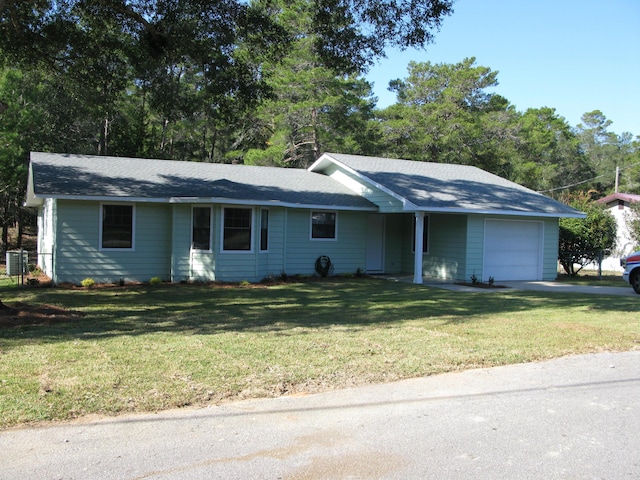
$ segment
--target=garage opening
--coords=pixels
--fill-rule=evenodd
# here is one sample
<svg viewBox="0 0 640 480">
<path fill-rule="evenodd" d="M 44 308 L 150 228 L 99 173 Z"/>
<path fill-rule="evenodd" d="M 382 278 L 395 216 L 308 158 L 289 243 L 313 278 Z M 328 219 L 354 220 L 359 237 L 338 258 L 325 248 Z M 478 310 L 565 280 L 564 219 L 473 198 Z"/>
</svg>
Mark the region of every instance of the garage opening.
<svg viewBox="0 0 640 480">
<path fill-rule="evenodd" d="M 542 279 L 542 264 L 543 226 L 542 222 L 533 221 L 485 220 L 483 281 L 487 281 L 491 276 L 497 281 L 538 280 Z"/>
</svg>

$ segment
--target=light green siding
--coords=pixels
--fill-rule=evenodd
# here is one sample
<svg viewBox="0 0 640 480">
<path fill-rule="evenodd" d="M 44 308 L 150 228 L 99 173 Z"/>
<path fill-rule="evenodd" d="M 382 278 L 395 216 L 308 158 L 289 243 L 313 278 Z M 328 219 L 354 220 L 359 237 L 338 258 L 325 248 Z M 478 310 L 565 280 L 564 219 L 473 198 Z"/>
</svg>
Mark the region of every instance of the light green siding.
<svg viewBox="0 0 640 480">
<path fill-rule="evenodd" d="M 333 265 L 335 274 L 346 273 L 354 273 L 359 269 L 364 272 L 366 257 L 366 244 L 367 212 L 358 212 L 338 211 L 337 216 L 337 240 L 318 240 L 310 238 L 310 210 L 288 210 L 287 221 L 286 250 L 286 274 L 315 274 L 314 266 L 317 258 L 322 255 L 329 256 Z"/>
<path fill-rule="evenodd" d="M 135 203 L 135 242 L 133 250 L 101 250 L 99 238 L 101 215 L 100 202 L 46 199 L 39 211 L 38 260 L 56 283 L 67 282 L 78 283 L 89 276 L 98 282 L 145 281 L 155 276 L 172 281 L 259 281 L 266 277 L 287 274 L 315 275 L 315 260 L 322 255 L 330 256 L 335 274 L 352 273 L 366 268 L 367 222 L 369 212 L 337 211 L 337 239 L 311 239 L 311 209 L 269 208 L 269 243 L 267 251 L 260 251 L 260 207 L 253 208 L 252 252 L 230 252 L 222 250 L 222 205 L 212 205 L 212 251 L 195 251 L 191 249 L 192 204 Z M 429 217 L 428 253 L 423 255 L 423 273 L 425 278 L 437 278 L 455 281 L 468 280 L 473 274 L 483 279 L 485 220 L 491 218 L 519 220 L 523 217 L 511 217 L 431 213 Z M 413 274 L 414 256 L 412 245 L 414 213 L 386 214 L 384 246 L 384 267 L 387 274 Z M 558 220 L 554 219 L 534 218 L 527 219 L 543 223 L 543 253 L 542 278 L 548 281 L 557 277 Z"/>
<path fill-rule="evenodd" d="M 422 256 L 423 277 L 448 280 L 464 280 L 466 271 L 466 263 L 467 215 L 432 214 L 425 214 L 428 218 L 428 251 Z M 395 216 L 398 222 L 394 229 L 397 240 L 396 247 L 401 255 L 402 273 L 413 274 L 414 264 L 413 237 L 415 217 L 413 213 Z M 388 256 L 394 252 L 387 252 Z"/>
<path fill-rule="evenodd" d="M 121 277 L 128 281 L 146 281 L 155 276 L 168 280 L 170 276 L 171 217 L 167 205 L 161 204 L 139 204 L 135 206 L 135 248 L 131 250 L 99 250 L 99 224 L 101 220 L 100 203 L 94 202 L 57 200 L 57 222 L 55 236 L 55 261 L 57 274 L 54 281 L 78 283 L 85 278 L 92 278 L 98 282 L 117 282 Z"/>
<path fill-rule="evenodd" d="M 465 249 L 466 245 L 467 215 L 462 215 L 429 214 L 429 237 L 428 254 L 424 255 L 423 262 L 423 277 L 451 280 L 464 280 L 466 269 Z"/>
<path fill-rule="evenodd" d="M 477 215 L 472 215 L 468 217 L 466 243 L 467 247 L 466 252 L 466 271 L 464 277 L 465 280 L 469 280 L 472 275 L 476 275 L 478 279 L 483 277 L 483 263 L 484 257 L 483 253 L 484 245 L 484 224 L 485 216 Z"/>
<path fill-rule="evenodd" d="M 556 218 L 548 218 L 544 220 L 543 245 L 543 259 L 542 280 L 556 280 L 558 273 L 558 260 L 559 238 L 559 220 Z"/>
<path fill-rule="evenodd" d="M 403 206 L 401 201 L 382 190 L 368 183 L 366 184 L 356 176 L 342 169 L 335 165 L 332 165 L 323 172 L 335 180 L 344 185 L 373 203 L 378 206 L 380 213 L 394 213 L 402 212 Z"/>
<path fill-rule="evenodd" d="M 190 251 L 191 233 L 191 212 L 192 206 L 185 204 L 172 204 L 170 208 L 172 220 L 171 266 L 171 281 L 176 282 L 192 280 L 191 275 Z"/>
<path fill-rule="evenodd" d="M 385 273 L 392 274 L 397 274 L 410 272 L 406 266 L 403 262 L 403 258 L 405 254 L 405 250 L 411 246 L 409 235 L 412 233 L 407 233 L 407 228 L 410 228 L 413 215 L 403 214 L 399 215 L 387 215 L 385 225 L 386 229 L 385 236 Z M 407 248 L 407 237 L 409 242 Z"/>
</svg>

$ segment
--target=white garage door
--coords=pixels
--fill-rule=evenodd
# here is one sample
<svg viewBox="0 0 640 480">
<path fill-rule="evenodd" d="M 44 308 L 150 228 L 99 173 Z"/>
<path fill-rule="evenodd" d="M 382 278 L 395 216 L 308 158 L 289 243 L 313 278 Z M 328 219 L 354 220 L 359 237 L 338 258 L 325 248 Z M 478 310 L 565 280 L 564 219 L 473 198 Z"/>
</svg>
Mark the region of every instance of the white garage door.
<svg viewBox="0 0 640 480">
<path fill-rule="evenodd" d="M 483 280 L 485 281 L 492 277 L 497 281 L 518 280 L 541 280 L 542 270 L 542 222 L 490 220 L 486 220 L 485 227 Z"/>
</svg>

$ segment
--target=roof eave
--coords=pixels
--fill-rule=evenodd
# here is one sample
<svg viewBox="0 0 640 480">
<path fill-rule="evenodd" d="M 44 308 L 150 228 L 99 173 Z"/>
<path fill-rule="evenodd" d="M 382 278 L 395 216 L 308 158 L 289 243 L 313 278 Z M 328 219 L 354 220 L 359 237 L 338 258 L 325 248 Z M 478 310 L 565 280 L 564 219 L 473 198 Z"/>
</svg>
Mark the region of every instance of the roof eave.
<svg viewBox="0 0 640 480">
<path fill-rule="evenodd" d="M 515 210 L 478 209 L 441 207 L 417 207 L 415 208 L 403 208 L 407 211 L 419 211 L 429 213 L 444 213 L 467 214 L 494 215 L 507 216 L 559 218 L 585 218 L 586 214 L 582 212 L 571 213 L 547 212 L 534 212 Z"/>
<path fill-rule="evenodd" d="M 179 197 L 161 198 L 139 197 L 101 196 L 69 195 L 34 195 L 32 199 L 28 197 L 25 206 L 38 206 L 42 204 L 45 198 L 51 198 L 60 200 L 90 201 L 107 202 L 142 203 L 196 204 L 217 204 L 295 208 L 306 209 L 334 210 L 353 211 L 369 211 L 373 212 L 378 211 L 378 207 L 372 204 L 370 207 L 366 206 L 335 205 L 319 204 L 306 204 L 276 201 L 262 201 L 238 199 L 219 197 Z"/>
</svg>

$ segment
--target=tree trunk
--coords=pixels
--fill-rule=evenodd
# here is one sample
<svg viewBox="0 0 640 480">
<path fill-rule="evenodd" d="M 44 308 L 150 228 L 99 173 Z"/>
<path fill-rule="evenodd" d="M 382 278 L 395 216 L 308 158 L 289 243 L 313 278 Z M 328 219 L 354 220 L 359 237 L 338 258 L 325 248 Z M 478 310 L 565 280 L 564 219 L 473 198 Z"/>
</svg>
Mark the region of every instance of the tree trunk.
<svg viewBox="0 0 640 480">
<path fill-rule="evenodd" d="M 2 250 L 3 254 L 5 252 L 9 249 L 8 238 L 8 230 L 9 226 L 7 222 L 3 222 L 1 226 L 2 230 L 2 235 L 1 233 L 2 238 L 2 242 L 3 246 Z"/>
</svg>

